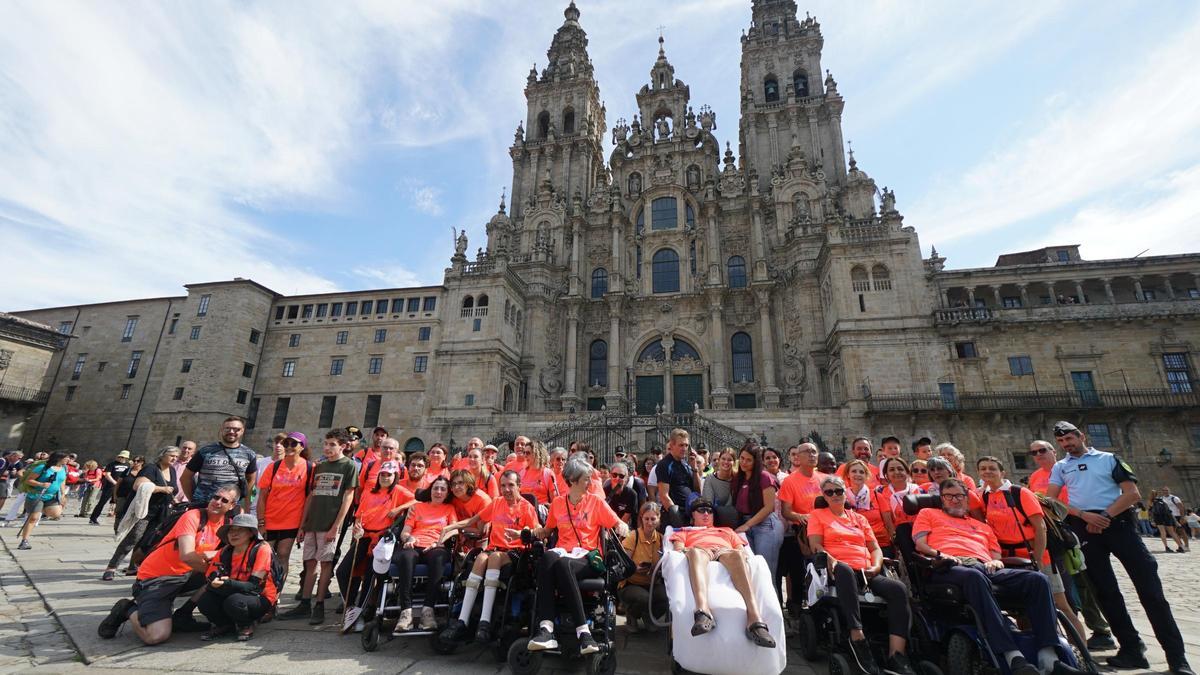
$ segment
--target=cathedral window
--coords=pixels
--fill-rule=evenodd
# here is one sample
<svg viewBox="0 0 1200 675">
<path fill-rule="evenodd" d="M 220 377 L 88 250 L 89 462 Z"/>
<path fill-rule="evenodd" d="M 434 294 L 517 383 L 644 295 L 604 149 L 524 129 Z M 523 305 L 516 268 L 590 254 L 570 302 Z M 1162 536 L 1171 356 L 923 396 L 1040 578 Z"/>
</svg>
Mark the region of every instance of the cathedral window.
<svg viewBox="0 0 1200 675">
<path fill-rule="evenodd" d="M 652 281 L 653 293 L 670 293 L 679 292 L 680 288 L 679 271 L 679 256 L 673 249 L 665 248 L 656 252 L 652 259 Z"/>
<path fill-rule="evenodd" d="M 608 274 L 605 268 L 595 268 L 591 275 L 591 293 L 590 297 L 595 298 L 601 298 L 607 293 L 608 281 Z"/>
<path fill-rule="evenodd" d="M 473 296 L 468 295 L 463 299 L 462 304 L 462 309 L 470 309 L 474 307 L 474 300 Z"/>
<path fill-rule="evenodd" d="M 746 332 L 738 332 L 731 337 L 732 369 L 734 382 L 754 382 L 754 375 L 752 344 L 751 339 Z"/>
<path fill-rule="evenodd" d="M 642 268 L 643 260 L 642 249 L 640 245 L 636 247 L 636 262 L 635 266 L 636 274 L 637 278 L 640 280 L 642 276 Z"/>
<path fill-rule="evenodd" d="M 856 292 L 864 292 L 870 290 L 870 280 L 866 269 L 861 266 L 856 266 L 851 269 L 852 290 Z"/>
<path fill-rule="evenodd" d="M 765 102 L 769 103 L 778 102 L 780 98 L 778 81 L 776 80 L 774 76 L 768 76 L 764 81 L 764 88 Z"/>
<path fill-rule="evenodd" d="M 644 231 L 645 223 L 645 216 L 644 209 L 639 209 L 636 221 L 636 232 L 640 234 Z"/>
<path fill-rule="evenodd" d="M 503 392 L 503 397 L 502 408 L 504 412 L 513 412 L 513 390 L 511 385 L 505 385 Z"/>
<path fill-rule="evenodd" d="M 730 288 L 744 288 L 748 286 L 748 281 L 746 265 L 743 257 L 734 255 L 730 257 L 727 262 L 727 269 L 728 281 Z"/>
<path fill-rule="evenodd" d="M 548 137 L 550 125 L 550 116 L 549 112 L 543 111 L 538 116 L 538 140 L 544 140 Z"/>
<path fill-rule="evenodd" d="M 890 277 L 890 273 L 887 267 L 881 264 L 877 264 L 872 267 L 871 273 L 874 290 L 878 291 L 891 290 L 892 287 Z"/>
<path fill-rule="evenodd" d="M 479 296 L 476 302 L 476 306 L 481 308 L 488 307 L 489 303 L 488 295 L 484 294 Z"/>
<path fill-rule="evenodd" d="M 596 340 L 591 343 L 589 352 L 588 385 L 608 387 L 607 370 L 608 361 L 607 348 L 607 343 L 603 340 Z"/>
<path fill-rule="evenodd" d="M 564 134 L 573 134 L 575 131 L 575 114 L 573 109 L 569 108 L 564 111 L 562 127 Z"/>
<path fill-rule="evenodd" d="M 664 197 L 653 200 L 651 207 L 651 226 L 652 230 L 665 230 L 677 228 L 677 201 L 675 197 Z"/>
<path fill-rule="evenodd" d="M 793 84 L 796 97 L 799 98 L 807 97 L 809 95 L 808 84 L 808 79 L 805 73 L 800 70 L 798 70 L 793 73 Z"/>
<path fill-rule="evenodd" d="M 685 221 L 687 229 L 694 229 L 695 225 L 695 216 L 693 208 L 685 202 Z"/>
</svg>

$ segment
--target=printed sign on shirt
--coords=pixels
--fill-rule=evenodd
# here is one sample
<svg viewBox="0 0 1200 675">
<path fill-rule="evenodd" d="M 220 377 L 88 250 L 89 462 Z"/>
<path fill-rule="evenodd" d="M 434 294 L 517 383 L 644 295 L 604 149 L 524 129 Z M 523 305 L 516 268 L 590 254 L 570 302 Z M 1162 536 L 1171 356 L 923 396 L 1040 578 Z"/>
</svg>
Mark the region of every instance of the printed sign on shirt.
<svg viewBox="0 0 1200 675">
<path fill-rule="evenodd" d="M 314 481 L 313 494 L 319 496 L 325 496 L 336 497 L 340 495 L 343 478 L 343 474 L 328 472 L 316 474 Z"/>
</svg>

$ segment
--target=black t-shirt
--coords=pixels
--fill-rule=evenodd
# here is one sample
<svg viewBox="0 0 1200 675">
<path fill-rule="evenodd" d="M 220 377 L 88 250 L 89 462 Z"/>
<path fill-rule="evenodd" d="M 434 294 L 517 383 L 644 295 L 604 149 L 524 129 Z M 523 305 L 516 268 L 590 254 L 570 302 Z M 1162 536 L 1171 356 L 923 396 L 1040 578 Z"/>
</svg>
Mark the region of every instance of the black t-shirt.
<svg viewBox="0 0 1200 675">
<path fill-rule="evenodd" d="M 133 485 L 139 474 L 134 474 L 131 472 L 126 472 L 119 480 L 114 489 L 114 497 L 120 499 L 130 499 L 133 495 Z M 145 466 L 142 470 L 145 471 Z"/>
<path fill-rule="evenodd" d="M 176 485 L 176 471 L 173 466 L 169 467 L 166 476 L 156 464 L 145 465 L 138 477 L 148 478 L 157 487 L 168 486 L 172 488 L 171 494 L 156 493 L 149 499 L 150 514 L 154 514 L 166 503 L 172 500 L 178 489 Z"/>
<path fill-rule="evenodd" d="M 640 505 L 640 501 L 637 493 L 632 489 L 625 487 L 619 492 L 611 488 L 611 484 L 606 486 L 607 497 L 606 500 L 609 505 L 619 517 L 632 525 L 637 524 L 635 522 Z M 629 520 L 625 520 L 627 515 L 630 516 Z"/>
<path fill-rule="evenodd" d="M 691 495 L 695 492 L 693 477 L 694 473 L 691 467 L 687 463 L 677 460 L 673 455 L 667 454 L 657 465 L 655 469 L 658 485 L 669 485 L 668 494 L 673 503 L 681 509 L 686 510 Z"/>
<path fill-rule="evenodd" d="M 119 485 L 123 478 L 125 478 L 131 469 L 131 463 L 126 463 L 122 464 L 114 460 L 104 467 L 104 472 L 113 478 Z M 102 487 L 109 485 L 107 481 L 102 481 Z"/>
</svg>

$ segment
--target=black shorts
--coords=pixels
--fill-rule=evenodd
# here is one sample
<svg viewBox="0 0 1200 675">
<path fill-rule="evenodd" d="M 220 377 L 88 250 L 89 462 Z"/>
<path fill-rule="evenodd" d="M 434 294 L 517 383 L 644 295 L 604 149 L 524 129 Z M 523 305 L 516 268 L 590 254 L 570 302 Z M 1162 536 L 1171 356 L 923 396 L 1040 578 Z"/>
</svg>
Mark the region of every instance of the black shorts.
<svg viewBox="0 0 1200 675">
<path fill-rule="evenodd" d="M 1171 527 L 1175 527 L 1179 524 L 1176 521 L 1174 516 L 1169 514 L 1160 517 L 1155 515 L 1154 519 L 1154 523 L 1156 526 Z"/>
<path fill-rule="evenodd" d="M 196 572 L 185 575 L 159 577 L 143 581 L 138 579 L 133 585 L 133 595 L 139 622 L 143 627 L 157 621 L 171 618 L 173 611 L 173 603 L 176 597 L 188 594 L 204 586 L 206 582 L 204 575 Z"/>
<path fill-rule="evenodd" d="M 265 540 L 272 543 L 288 539 L 296 539 L 299 531 L 298 529 L 280 530 L 267 530 L 264 537 Z"/>
</svg>

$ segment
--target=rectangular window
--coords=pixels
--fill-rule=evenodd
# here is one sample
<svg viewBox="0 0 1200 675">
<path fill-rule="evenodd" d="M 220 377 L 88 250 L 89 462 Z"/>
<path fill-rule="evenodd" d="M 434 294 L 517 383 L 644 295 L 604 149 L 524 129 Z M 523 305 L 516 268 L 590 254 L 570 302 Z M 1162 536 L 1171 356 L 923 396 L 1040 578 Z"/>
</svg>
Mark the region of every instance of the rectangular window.
<svg viewBox="0 0 1200 675">
<path fill-rule="evenodd" d="M 251 401 L 247 416 L 246 428 L 251 429 L 255 428 L 261 399 L 255 396 Z"/>
<path fill-rule="evenodd" d="M 431 327 L 420 327 L 418 330 L 418 341 L 429 341 L 431 336 Z"/>
<path fill-rule="evenodd" d="M 1108 424 L 1104 423 L 1088 423 L 1086 427 L 1087 440 L 1089 441 L 1091 446 L 1098 448 L 1110 448 L 1114 447 L 1111 437 Z"/>
<path fill-rule="evenodd" d="M 184 387 L 175 387 L 173 395 L 173 400 L 182 400 L 184 392 Z"/>
<path fill-rule="evenodd" d="M 62 321 L 59 325 L 58 332 L 61 334 L 70 335 L 73 325 L 73 321 Z"/>
<path fill-rule="evenodd" d="M 1194 288 L 1189 288 L 1186 293 L 1187 297 L 1191 299 L 1200 299 L 1200 289 Z"/>
<path fill-rule="evenodd" d="M 236 397 L 236 404 L 245 404 L 248 398 L 248 391 L 244 390 L 238 390 Z"/>
<path fill-rule="evenodd" d="M 284 306 L 277 306 L 275 314 L 275 320 L 278 321 L 283 320 L 286 309 Z"/>
<path fill-rule="evenodd" d="M 1010 374 L 1014 376 L 1021 376 L 1033 374 L 1033 369 L 1031 357 L 1027 356 L 1014 356 L 1008 358 L 1010 370 Z"/>
<path fill-rule="evenodd" d="M 1064 250 L 1060 250 L 1056 252 L 1058 261 L 1063 262 L 1068 262 L 1070 259 L 1069 252 Z"/>
<path fill-rule="evenodd" d="M 104 361 L 99 361 L 97 371 L 99 372 L 103 372 L 108 364 L 108 362 Z"/>
<path fill-rule="evenodd" d="M 190 333 L 190 340 L 197 340 L 200 338 L 201 330 L 201 326 L 192 326 Z"/>
<path fill-rule="evenodd" d="M 74 397 L 78 386 L 68 386 L 66 390 L 65 399 L 67 401 L 71 401 Z"/>
<path fill-rule="evenodd" d="M 368 374 L 380 374 L 382 369 L 383 357 L 381 356 L 372 356 L 369 360 L 369 365 Z"/>
<path fill-rule="evenodd" d="M 278 397 L 272 424 L 272 428 L 281 429 L 286 427 L 288 414 L 290 405 L 290 397 Z"/>
<path fill-rule="evenodd" d="M 367 300 L 361 302 L 361 315 L 368 315 L 372 313 L 373 305 L 373 300 Z"/>
<path fill-rule="evenodd" d="M 186 373 L 190 372 L 192 366 L 193 360 L 191 359 L 183 359 L 181 367 L 181 373 Z"/>
<path fill-rule="evenodd" d="M 414 373 L 423 373 L 427 371 L 428 355 L 421 355 L 414 358 Z"/>
<path fill-rule="evenodd" d="M 256 329 L 251 329 L 249 336 L 249 342 L 252 344 L 258 344 L 261 338 L 261 332 Z"/>
<path fill-rule="evenodd" d="M 331 304 L 330 317 L 338 317 L 342 315 L 343 302 L 336 302 Z"/>
<path fill-rule="evenodd" d="M 381 405 L 381 395 L 368 395 L 366 405 L 364 417 L 364 427 L 370 428 L 378 425 Z"/>
<path fill-rule="evenodd" d="M 290 334 L 288 343 L 288 347 L 293 348 L 298 347 L 300 343 L 301 335 L 299 334 Z"/>
<path fill-rule="evenodd" d="M 140 351 L 132 351 L 131 358 L 127 370 L 127 377 L 134 378 L 137 374 L 141 359 L 144 352 Z"/>
<path fill-rule="evenodd" d="M 177 317 L 171 319 L 169 324 L 168 333 L 172 335 L 176 333 L 177 328 L 179 320 Z"/>
<path fill-rule="evenodd" d="M 292 377 L 294 376 L 296 361 L 292 359 L 288 359 L 283 362 L 282 377 Z"/>
<path fill-rule="evenodd" d="M 393 298 L 392 301 L 392 307 L 391 312 L 395 314 L 402 313 L 404 306 L 404 298 Z"/>
<path fill-rule="evenodd" d="M 313 317 L 314 305 L 312 304 L 305 304 L 302 308 L 301 319 L 310 319 Z"/>
<path fill-rule="evenodd" d="M 1193 389 L 1193 383 L 1186 353 L 1180 352 L 1178 353 L 1164 353 L 1162 357 L 1168 385 L 1171 393 L 1191 393 Z"/>
<path fill-rule="evenodd" d="M 652 230 L 677 229 L 677 200 L 672 197 L 663 197 L 654 200 L 651 205 L 651 224 Z"/>
<path fill-rule="evenodd" d="M 79 354 L 74 365 L 71 377 L 72 380 L 79 380 L 85 365 L 87 354 Z"/>
<path fill-rule="evenodd" d="M 473 321 L 473 332 L 479 332 L 481 329 L 481 324 L 482 318 L 475 318 Z"/>
<path fill-rule="evenodd" d="M 299 310 L 299 305 L 289 305 L 287 309 L 287 319 L 293 320 L 298 318 Z"/>
<path fill-rule="evenodd" d="M 323 396 L 318 426 L 321 428 L 332 428 L 336 405 L 336 396 Z"/>
<path fill-rule="evenodd" d="M 331 359 L 330 376 L 338 376 L 342 375 L 344 367 L 344 357 L 335 357 Z"/>
<path fill-rule="evenodd" d="M 464 406 L 471 407 L 475 405 L 475 394 L 466 394 L 464 398 Z"/>
<path fill-rule="evenodd" d="M 378 329 L 375 331 L 374 342 L 377 343 L 382 343 L 386 341 L 387 331 L 386 329 Z"/>
<path fill-rule="evenodd" d="M 734 394 L 734 407 L 738 409 L 753 409 L 757 407 L 756 394 Z"/>
<path fill-rule="evenodd" d="M 957 409 L 957 404 L 956 387 L 954 383 L 939 383 L 939 393 L 943 409 L 948 410 L 953 410 Z"/>
<path fill-rule="evenodd" d="M 1017 470 L 1029 470 L 1029 456 L 1024 453 L 1015 453 L 1013 456 L 1014 468 Z"/>
<path fill-rule="evenodd" d="M 316 306 L 316 317 L 321 318 L 326 317 L 328 312 L 328 303 L 321 303 Z"/>
<path fill-rule="evenodd" d="M 121 338 L 122 343 L 131 341 L 137 326 L 139 316 L 132 316 L 127 318 L 127 322 Z"/>
<path fill-rule="evenodd" d="M 348 331 L 340 331 L 336 334 L 336 338 L 335 342 L 340 345 L 347 344 L 348 338 Z"/>
<path fill-rule="evenodd" d="M 421 298 L 409 298 L 407 301 L 407 312 L 414 313 L 419 311 L 421 306 Z"/>
<path fill-rule="evenodd" d="M 207 294 L 200 296 L 199 305 L 197 311 L 197 317 L 206 317 L 211 296 Z"/>
<path fill-rule="evenodd" d="M 121 389 L 120 396 L 120 400 L 126 400 L 129 398 L 132 387 L 132 384 L 123 384 Z"/>
<path fill-rule="evenodd" d="M 969 341 L 967 342 L 955 342 L 955 348 L 956 354 L 958 358 L 974 358 L 979 357 L 976 348 L 975 343 Z"/>
<path fill-rule="evenodd" d="M 357 301 L 346 302 L 346 316 L 352 316 L 357 313 L 358 304 Z"/>
<path fill-rule="evenodd" d="M 1189 428 L 1189 432 L 1191 443 L 1193 448 L 1200 449 L 1200 424 L 1192 424 Z"/>
<path fill-rule="evenodd" d="M 242 377 L 247 378 L 253 377 L 254 365 L 248 362 L 243 363 Z"/>
<path fill-rule="evenodd" d="M 436 297 L 425 297 L 423 301 L 423 311 L 427 312 L 431 312 L 435 311 Z"/>
</svg>

